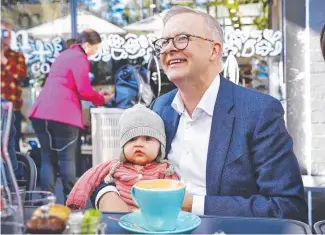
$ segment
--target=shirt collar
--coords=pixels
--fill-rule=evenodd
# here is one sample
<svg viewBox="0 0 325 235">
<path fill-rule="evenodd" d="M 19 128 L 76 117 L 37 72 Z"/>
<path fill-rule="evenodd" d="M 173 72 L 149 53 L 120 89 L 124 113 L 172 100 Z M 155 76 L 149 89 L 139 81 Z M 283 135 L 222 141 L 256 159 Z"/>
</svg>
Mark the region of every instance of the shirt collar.
<svg viewBox="0 0 325 235">
<path fill-rule="evenodd" d="M 184 113 L 185 109 L 184 105 L 182 101 L 182 99 L 179 92 L 177 92 L 173 100 L 171 105 L 176 111 L 176 113 L 177 111 L 179 115 L 182 115 Z"/>
<path fill-rule="evenodd" d="M 214 80 L 212 82 L 202 97 L 196 109 L 201 109 L 209 115 L 212 116 L 213 114 L 215 103 L 218 93 L 220 85 L 220 75 L 218 74 Z M 176 111 L 177 112 L 181 115 L 185 112 L 185 107 L 179 92 L 177 92 L 176 96 L 175 96 L 171 105 Z"/>
</svg>

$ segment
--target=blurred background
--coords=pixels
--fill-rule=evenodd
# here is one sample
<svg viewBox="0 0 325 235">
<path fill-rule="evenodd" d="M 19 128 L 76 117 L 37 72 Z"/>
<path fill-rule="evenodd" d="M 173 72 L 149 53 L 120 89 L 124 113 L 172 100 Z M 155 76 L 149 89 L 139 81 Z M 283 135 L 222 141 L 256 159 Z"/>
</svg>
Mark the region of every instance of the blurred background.
<svg viewBox="0 0 325 235">
<path fill-rule="evenodd" d="M 24 54 L 28 68 L 28 75 L 22 83 L 24 103 L 22 113 L 26 117 L 28 111 L 46 80 L 51 64 L 56 56 L 66 48 L 66 40 L 73 37 L 86 28 L 92 28 L 101 34 L 103 41 L 101 51 L 91 58 L 91 72 L 89 76 L 92 86 L 96 89 L 108 88 L 114 89 L 116 72 L 124 65 L 129 64 L 141 66 L 150 74 L 157 73 L 161 76 L 161 89 L 159 93 L 154 80 L 152 86 L 157 96 L 163 94 L 174 88 L 159 66 L 159 61 L 153 61 L 152 42 L 162 34 L 162 18 L 169 8 L 176 5 L 186 6 L 208 13 L 219 20 L 225 35 L 224 58 L 225 62 L 230 53 L 235 55 L 239 69 L 239 84 L 248 88 L 269 94 L 281 101 L 286 112 L 285 117 L 288 129 L 294 140 L 294 147 L 303 175 L 325 175 L 325 113 L 324 109 L 325 89 L 324 83 L 325 75 L 325 64 L 322 57 L 319 42 L 321 29 L 325 21 L 325 0 L 1 0 L 1 16 L 12 25 L 11 48 Z M 22 124 L 23 136 L 20 145 L 24 152 L 32 150 L 35 136 L 29 120 L 25 118 Z M 81 152 L 85 157 L 84 170 L 91 167 L 91 124 L 83 135 Z M 313 193 L 315 221 L 325 218 L 323 193 Z M 84 120 L 90 122 L 90 103 L 83 102 Z"/>
</svg>

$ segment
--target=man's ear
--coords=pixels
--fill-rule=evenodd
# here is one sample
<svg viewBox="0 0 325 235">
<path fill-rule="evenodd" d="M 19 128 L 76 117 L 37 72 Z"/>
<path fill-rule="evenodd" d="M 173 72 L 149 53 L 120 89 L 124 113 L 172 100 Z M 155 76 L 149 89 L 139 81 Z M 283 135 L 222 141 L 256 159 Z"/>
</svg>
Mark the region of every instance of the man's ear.
<svg viewBox="0 0 325 235">
<path fill-rule="evenodd" d="M 213 43 L 212 53 L 210 59 L 211 60 L 215 60 L 217 58 L 222 56 L 222 45 L 220 43 L 216 42 Z"/>
</svg>

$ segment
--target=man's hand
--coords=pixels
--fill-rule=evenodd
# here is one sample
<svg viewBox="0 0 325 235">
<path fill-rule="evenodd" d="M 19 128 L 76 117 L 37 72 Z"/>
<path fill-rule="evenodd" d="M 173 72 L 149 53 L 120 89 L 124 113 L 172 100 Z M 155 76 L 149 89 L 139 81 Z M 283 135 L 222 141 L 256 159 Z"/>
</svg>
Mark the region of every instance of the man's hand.
<svg viewBox="0 0 325 235">
<path fill-rule="evenodd" d="M 184 198 L 184 200 L 182 206 L 182 210 L 185 211 L 190 212 L 192 211 L 193 197 L 192 195 L 186 192 Z"/>
<path fill-rule="evenodd" d="M 129 206 L 129 212 L 134 212 L 139 210 L 139 208 L 134 206 Z"/>
</svg>

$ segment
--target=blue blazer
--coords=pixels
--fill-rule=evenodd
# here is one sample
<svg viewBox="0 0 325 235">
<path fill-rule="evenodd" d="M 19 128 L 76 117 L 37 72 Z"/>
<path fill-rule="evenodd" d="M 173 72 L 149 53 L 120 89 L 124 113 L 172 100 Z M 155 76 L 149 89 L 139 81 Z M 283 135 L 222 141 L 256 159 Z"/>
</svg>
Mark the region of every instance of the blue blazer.
<svg viewBox="0 0 325 235">
<path fill-rule="evenodd" d="M 206 192 L 204 213 L 209 214 L 227 216 L 270 217 L 293 219 L 307 222 L 307 204 L 305 200 L 303 185 L 298 163 L 293 150 L 293 141 L 286 129 L 283 117 L 284 113 L 281 103 L 273 97 L 236 85 L 221 77 L 219 92 L 216 101 L 212 100 L 215 104 L 211 127 L 206 170 Z M 167 154 L 171 147 L 171 143 L 176 133 L 180 117 L 176 111 L 170 106 L 178 90 L 174 90 L 154 100 L 156 101 L 150 107 L 164 119 L 167 138 L 166 150 Z"/>
</svg>

